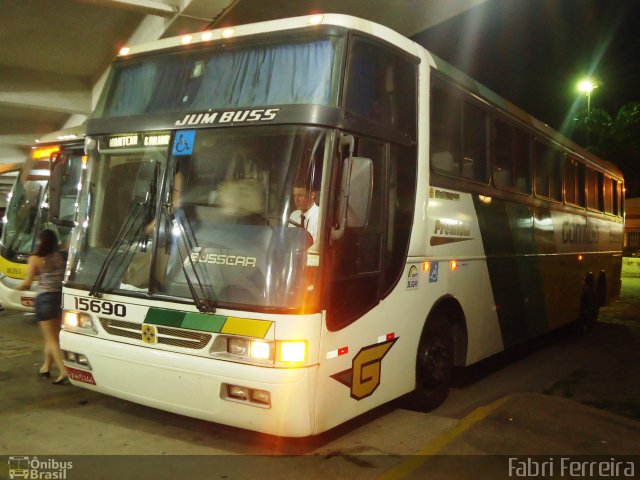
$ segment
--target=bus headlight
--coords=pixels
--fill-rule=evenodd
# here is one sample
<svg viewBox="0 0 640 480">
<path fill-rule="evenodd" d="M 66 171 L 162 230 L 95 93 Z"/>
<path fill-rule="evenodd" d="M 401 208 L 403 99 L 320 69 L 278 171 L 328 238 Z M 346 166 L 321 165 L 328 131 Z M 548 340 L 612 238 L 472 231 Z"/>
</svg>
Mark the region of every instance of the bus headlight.
<svg viewBox="0 0 640 480">
<path fill-rule="evenodd" d="M 290 365 L 304 363 L 307 357 L 307 342 L 300 340 L 298 341 L 282 341 L 278 342 L 279 348 L 279 353 L 278 358 L 279 362 Z"/>
<path fill-rule="evenodd" d="M 219 335 L 215 340 L 209 353 L 213 356 L 249 363 L 253 363 L 263 365 L 273 365 L 274 359 L 274 344 L 270 341 L 261 340 L 244 337 L 237 337 L 233 336 Z"/>
<path fill-rule="evenodd" d="M 250 353 L 251 357 L 258 359 L 266 360 L 271 358 L 271 342 L 257 341 L 252 341 L 250 344 Z"/>
<path fill-rule="evenodd" d="M 62 325 L 65 330 L 81 333 L 97 334 L 98 332 L 93 323 L 91 316 L 87 314 L 74 311 L 65 310 L 63 313 Z"/>
<path fill-rule="evenodd" d="M 285 340 L 276 342 L 252 338 L 220 335 L 215 340 L 209 352 L 212 356 L 224 359 L 259 365 L 284 367 L 299 366 L 307 362 L 308 352 L 307 340 Z"/>
</svg>

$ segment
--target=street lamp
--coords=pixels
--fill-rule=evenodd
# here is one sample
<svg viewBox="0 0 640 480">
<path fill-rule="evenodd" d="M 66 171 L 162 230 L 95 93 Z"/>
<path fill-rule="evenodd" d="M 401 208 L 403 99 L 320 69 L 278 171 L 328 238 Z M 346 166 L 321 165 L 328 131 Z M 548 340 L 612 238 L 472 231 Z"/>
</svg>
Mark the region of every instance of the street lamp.
<svg viewBox="0 0 640 480">
<path fill-rule="evenodd" d="M 593 80 L 589 79 L 583 79 L 578 84 L 578 90 L 581 92 L 586 94 L 587 98 L 587 116 L 590 112 L 590 102 L 591 92 L 597 88 L 598 86 Z"/>
</svg>

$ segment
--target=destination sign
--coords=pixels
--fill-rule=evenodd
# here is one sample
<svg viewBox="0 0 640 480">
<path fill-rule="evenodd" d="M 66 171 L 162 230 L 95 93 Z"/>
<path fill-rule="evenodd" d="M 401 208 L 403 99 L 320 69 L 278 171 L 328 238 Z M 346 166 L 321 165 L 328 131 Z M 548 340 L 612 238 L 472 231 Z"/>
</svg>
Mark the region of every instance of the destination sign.
<svg viewBox="0 0 640 480">
<path fill-rule="evenodd" d="M 169 145 L 171 136 L 169 133 L 154 133 L 152 134 L 120 134 L 108 137 L 107 137 L 105 141 L 107 148 L 112 149 L 143 147 L 141 146 L 152 147 L 165 146 Z"/>
</svg>

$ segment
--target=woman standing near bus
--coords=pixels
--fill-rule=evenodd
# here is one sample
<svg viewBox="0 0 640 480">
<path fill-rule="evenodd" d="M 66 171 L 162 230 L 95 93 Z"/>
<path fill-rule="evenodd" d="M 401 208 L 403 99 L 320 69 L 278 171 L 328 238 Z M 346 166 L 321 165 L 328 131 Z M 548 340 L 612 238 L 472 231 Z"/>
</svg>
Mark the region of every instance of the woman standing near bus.
<svg viewBox="0 0 640 480">
<path fill-rule="evenodd" d="M 69 383 L 59 343 L 59 336 L 61 325 L 61 315 L 62 283 L 65 265 L 65 259 L 62 253 L 58 249 L 58 239 L 52 230 L 45 229 L 40 233 L 38 246 L 34 254 L 29 259 L 27 276 L 18 289 L 23 290 L 29 289 L 35 277 L 40 276 L 38 292 L 36 299 L 36 318 L 43 333 L 45 343 L 43 364 L 39 371 L 39 375 L 44 378 L 49 378 L 51 363 L 55 363 L 59 372 L 59 377 L 52 383 L 59 385 Z"/>
</svg>

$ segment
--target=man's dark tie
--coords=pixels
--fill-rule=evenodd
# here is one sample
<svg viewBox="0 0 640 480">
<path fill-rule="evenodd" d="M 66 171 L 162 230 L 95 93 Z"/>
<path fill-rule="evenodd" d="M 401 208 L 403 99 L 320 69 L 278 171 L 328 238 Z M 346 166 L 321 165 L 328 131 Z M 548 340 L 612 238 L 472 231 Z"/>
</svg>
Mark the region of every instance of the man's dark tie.
<svg viewBox="0 0 640 480">
<path fill-rule="evenodd" d="M 301 214 L 301 223 L 302 227 L 306 229 L 305 220 L 305 215 L 303 214 Z"/>
</svg>

